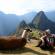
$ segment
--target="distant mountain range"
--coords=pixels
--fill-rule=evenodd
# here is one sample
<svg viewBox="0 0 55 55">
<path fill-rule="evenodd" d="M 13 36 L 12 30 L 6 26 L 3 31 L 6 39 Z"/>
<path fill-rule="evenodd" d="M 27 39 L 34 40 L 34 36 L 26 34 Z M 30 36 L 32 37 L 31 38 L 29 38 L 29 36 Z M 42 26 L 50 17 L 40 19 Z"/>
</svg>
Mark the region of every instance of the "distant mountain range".
<svg viewBox="0 0 55 55">
<path fill-rule="evenodd" d="M 21 21 L 20 18 L 17 18 L 19 17 L 13 14 L 5 14 L 1 12 L 0 13 L 0 35 L 7 35 L 15 31 L 16 27 L 19 23 Z"/>
<path fill-rule="evenodd" d="M 45 12 L 45 15 L 44 12 L 39 12 L 38 14 L 37 12 L 32 12 L 19 16 L 15 14 L 5 14 L 3 12 L 0 12 L 0 35 L 9 35 L 11 33 L 16 31 L 17 25 L 19 29 L 19 26 L 21 27 L 22 25 L 24 25 L 23 23 L 25 22 L 27 24 L 31 23 L 31 25 L 32 27 L 37 27 L 38 28 L 39 27 L 39 29 L 42 29 L 43 30 L 43 29 L 47 29 L 47 26 L 48 26 L 48 28 L 50 28 L 51 30 L 54 31 L 55 28 L 55 12 L 53 11 L 52 12 Z M 33 25 L 33 24 L 36 24 L 36 25 Z M 23 21 L 23 20 L 25 20 Z M 21 25 L 21 24 L 23 24 Z M 40 25 L 38 26 L 38 25 Z M 40 22 L 41 21 L 41 22 Z M 44 24 L 43 23 L 44 23 Z M 51 28 L 50 27 L 51 27 Z"/>
<path fill-rule="evenodd" d="M 48 11 L 50 12 L 45 12 L 46 16 L 51 20 L 54 22 L 55 22 L 55 11 Z"/>
</svg>

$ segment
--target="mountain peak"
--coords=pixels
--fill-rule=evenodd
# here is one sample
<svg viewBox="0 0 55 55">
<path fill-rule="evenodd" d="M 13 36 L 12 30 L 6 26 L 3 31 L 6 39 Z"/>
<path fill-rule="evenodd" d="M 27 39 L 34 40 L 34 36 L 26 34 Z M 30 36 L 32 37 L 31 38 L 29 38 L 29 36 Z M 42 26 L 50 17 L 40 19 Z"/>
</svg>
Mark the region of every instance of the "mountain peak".
<svg viewBox="0 0 55 55">
<path fill-rule="evenodd" d="M 20 24 L 20 27 L 26 27 L 27 24 L 26 23 L 23 19 Z"/>
<path fill-rule="evenodd" d="M 41 11 L 38 13 L 37 14 L 32 21 L 33 24 L 37 24 L 46 20 L 47 20 L 47 18 L 44 12 L 42 11 Z"/>
<path fill-rule="evenodd" d="M 40 15 L 44 14 L 44 11 L 41 11 L 37 14 L 42 14 Z"/>
<path fill-rule="evenodd" d="M 40 18 L 42 18 L 46 17 L 45 13 L 42 11 L 41 11 L 36 15 Z"/>
</svg>

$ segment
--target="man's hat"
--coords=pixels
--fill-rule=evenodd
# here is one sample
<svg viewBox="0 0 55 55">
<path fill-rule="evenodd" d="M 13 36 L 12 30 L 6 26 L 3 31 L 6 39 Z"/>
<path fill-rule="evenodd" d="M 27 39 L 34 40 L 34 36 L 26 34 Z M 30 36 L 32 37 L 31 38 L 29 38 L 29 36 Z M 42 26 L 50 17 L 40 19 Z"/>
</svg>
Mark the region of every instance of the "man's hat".
<svg viewBox="0 0 55 55">
<path fill-rule="evenodd" d="M 48 30 L 46 30 L 44 31 L 50 34 L 51 33 L 50 29 L 46 29 Z"/>
</svg>

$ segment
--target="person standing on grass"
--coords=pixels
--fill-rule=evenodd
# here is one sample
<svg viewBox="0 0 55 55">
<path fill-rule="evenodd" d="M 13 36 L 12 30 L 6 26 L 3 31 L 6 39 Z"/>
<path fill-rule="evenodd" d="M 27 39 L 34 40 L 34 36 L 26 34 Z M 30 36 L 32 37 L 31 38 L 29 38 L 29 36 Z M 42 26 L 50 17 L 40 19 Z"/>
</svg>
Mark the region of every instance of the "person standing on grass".
<svg viewBox="0 0 55 55">
<path fill-rule="evenodd" d="M 50 29 L 48 29 L 44 31 L 45 33 L 46 34 L 41 37 L 39 42 L 37 46 L 35 47 L 43 47 L 48 45 L 52 47 L 53 47 L 54 41 L 54 39 L 51 33 Z"/>
</svg>

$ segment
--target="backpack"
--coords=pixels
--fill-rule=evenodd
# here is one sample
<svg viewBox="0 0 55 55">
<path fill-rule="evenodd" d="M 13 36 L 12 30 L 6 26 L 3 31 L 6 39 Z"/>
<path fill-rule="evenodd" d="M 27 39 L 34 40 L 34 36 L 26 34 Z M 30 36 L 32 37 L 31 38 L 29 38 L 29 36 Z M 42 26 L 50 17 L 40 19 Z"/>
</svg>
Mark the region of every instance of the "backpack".
<svg viewBox="0 0 55 55">
<path fill-rule="evenodd" d="M 47 44 L 50 46 L 53 46 L 54 44 L 54 38 L 52 37 L 46 37 Z"/>
</svg>

